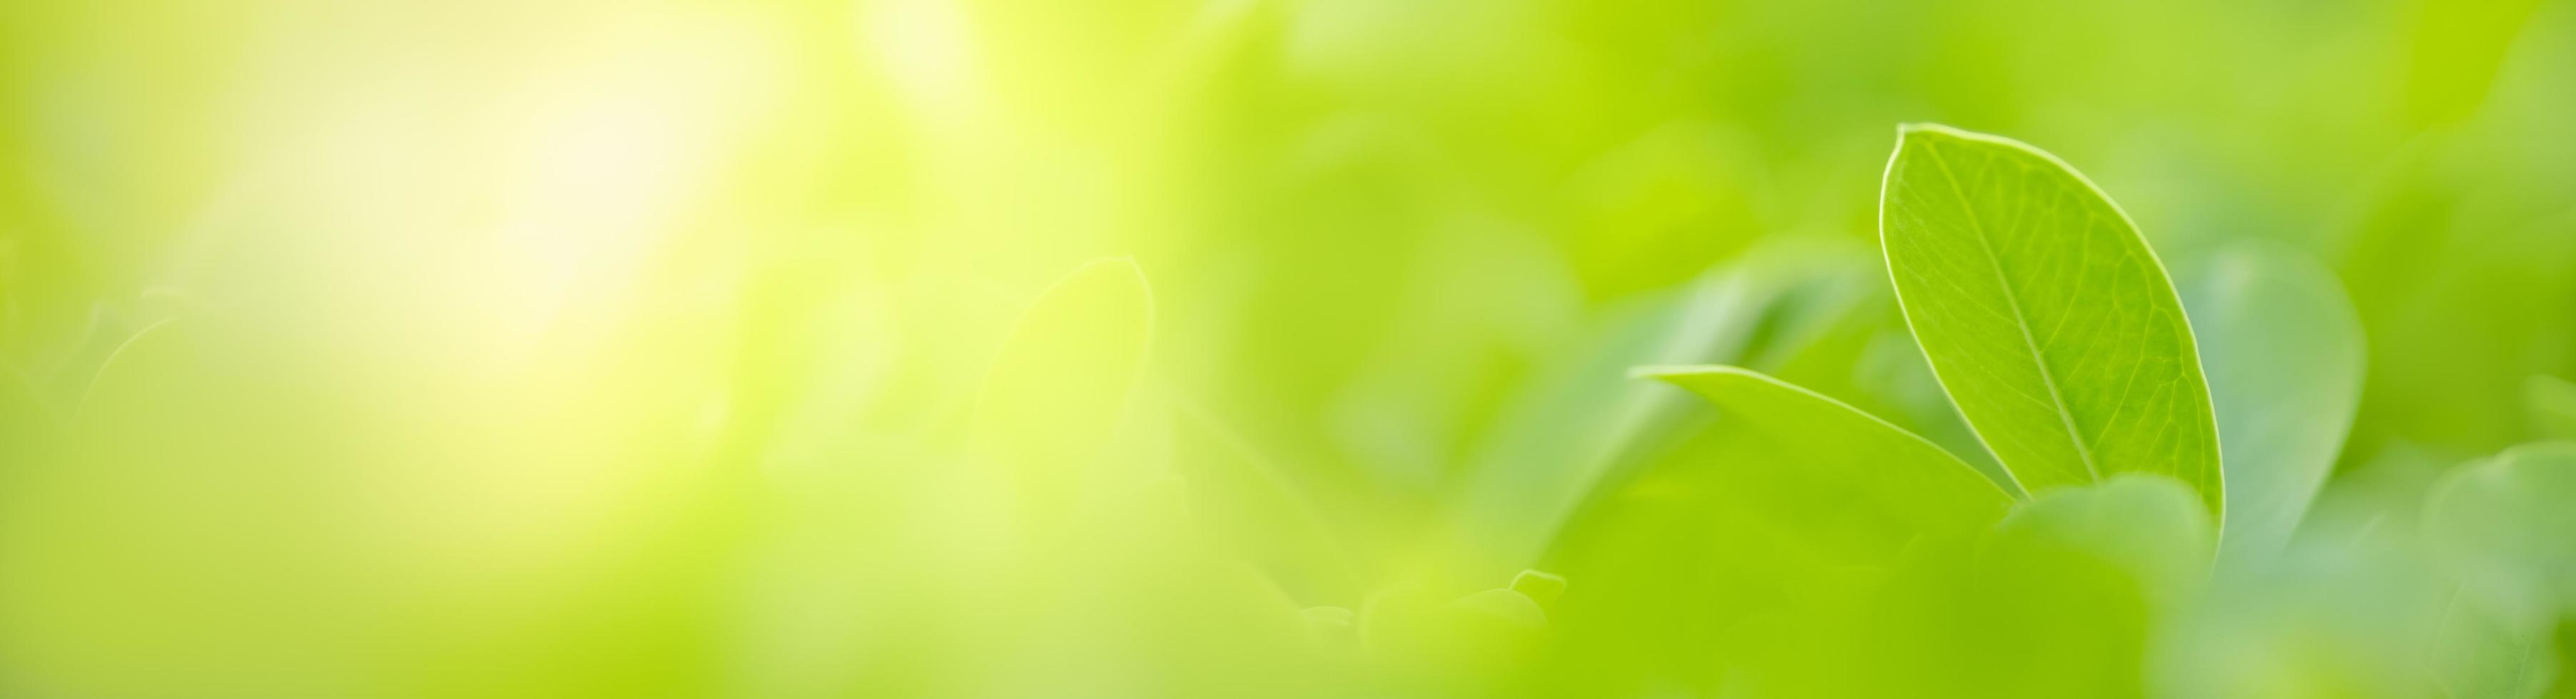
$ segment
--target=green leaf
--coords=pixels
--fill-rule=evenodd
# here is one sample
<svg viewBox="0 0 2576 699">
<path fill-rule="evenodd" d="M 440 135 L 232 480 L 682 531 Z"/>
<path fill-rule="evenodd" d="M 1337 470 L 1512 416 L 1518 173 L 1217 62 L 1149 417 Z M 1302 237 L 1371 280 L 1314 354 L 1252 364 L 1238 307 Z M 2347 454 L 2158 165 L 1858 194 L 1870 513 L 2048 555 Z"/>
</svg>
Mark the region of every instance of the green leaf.
<svg viewBox="0 0 2576 699">
<path fill-rule="evenodd" d="M 2224 513 L 2217 429 L 2193 337 L 2172 282 L 2132 222 L 2098 188 L 2055 157 L 2013 140 L 1930 125 L 1905 126 L 1885 174 L 1881 205 L 1881 239 L 1901 306 L 1933 369 L 1972 428 L 2028 492 L 2095 482 L 2123 473 L 2163 473 L 2192 487 L 2213 515 Z"/>
<path fill-rule="evenodd" d="M 2365 342 L 2357 316 L 2330 270 L 2294 252 L 2268 247 L 2243 246 L 2224 250 L 2183 271 L 2177 280 L 2195 331 L 2218 422 L 2229 510 L 2220 548 L 2233 559 L 2273 555 L 2288 541 L 2337 459 L 2356 410 L 2364 378 Z"/>
<path fill-rule="evenodd" d="M 970 456 L 981 464 L 1000 467 L 1022 495 L 1035 499 L 1059 499 L 1091 484 L 1079 480 L 1110 446 L 1126 416 L 1146 358 L 1153 321 L 1153 301 L 1144 275 L 1132 261 L 1122 258 L 1091 262 L 1057 282 L 1024 314 L 1003 345 L 978 398 L 966 437 Z"/>
<path fill-rule="evenodd" d="M 1881 545 L 1901 545 L 1922 533 L 1990 523 L 2010 506 L 2011 497 L 1968 465 L 1927 440 L 1841 402 L 1751 370 L 1725 366 L 1642 368 L 1639 373 L 1685 388 L 1716 404 L 1727 419 L 1741 420 L 1795 461 L 1760 465 L 1760 473 L 1740 473 L 1730 483 L 1734 499 L 1759 507 L 1785 530 L 1879 536 Z"/>
<path fill-rule="evenodd" d="M 2526 400 L 2535 427 L 2541 436 L 2548 439 L 2576 439 L 2576 384 L 2555 376 L 2536 375 L 2528 379 L 2526 385 Z"/>
</svg>

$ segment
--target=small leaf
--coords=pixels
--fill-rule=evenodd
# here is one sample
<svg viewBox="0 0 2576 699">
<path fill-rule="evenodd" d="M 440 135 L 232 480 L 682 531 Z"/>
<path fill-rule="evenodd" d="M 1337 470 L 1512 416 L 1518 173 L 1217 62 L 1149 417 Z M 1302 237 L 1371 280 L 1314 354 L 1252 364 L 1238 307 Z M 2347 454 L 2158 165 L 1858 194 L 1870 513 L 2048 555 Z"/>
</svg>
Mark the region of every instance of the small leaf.
<svg viewBox="0 0 2576 699">
<path fill-rule="evenodd" d="M 2364 337 L 2356 314 L 2330 270 L 2291 251 L 2247 246 L 2223 251 L 2184 272 L 2178 282 L 2196 334 L 2218 422 L 2229 508 L 2221 550 L 2235 560 L 2273 555 L 2286 543 L 2336 461 L 2358 405 L 2365 365 Z"/>
<path fill-rule="evenodd" d="M 2526 385 L 2526 402 L 2529 407 L 2534 425 L 2542 438 L 2576 440 L 2576 383 L 2555 376 L 2536 375 L 2528 379 Z"/>
<path fill-rule="evenodd" d="M 2012 501 L 2002 490 L 1963 462 L 1932 443 L 1839 401 L 1746 369 L 1725 366 L 1644 368 L 1639 373 L 1683 387 L 1716 404 L 1727 419 L 1741 420 L 1792 460 L 1737 468 L 1727 484 L 1731 500 L 1759 508 L 1784 530 L 1818 533 L 1853 543 L 1868 542 L 1890 551 L 1924 532 L 1982 525 L 1999 517 Z"/>
<path fill-rule="evenodd" d="M 1978 435 L 2028 492 L 2095 482 L 2126 472 L 2170 475 L 2193 488 L 2213 516 L 2224 511 L 2217 427 L 2190 327 L 2166 271 L 2127 216 L 2091 183 L 2055 157 L 2015 141 L 1931 125 L 1904 126 L 1885 175 L 1881 205 L 1882 244 L 1906 319 L 1945 389 Z"/>
</svg>

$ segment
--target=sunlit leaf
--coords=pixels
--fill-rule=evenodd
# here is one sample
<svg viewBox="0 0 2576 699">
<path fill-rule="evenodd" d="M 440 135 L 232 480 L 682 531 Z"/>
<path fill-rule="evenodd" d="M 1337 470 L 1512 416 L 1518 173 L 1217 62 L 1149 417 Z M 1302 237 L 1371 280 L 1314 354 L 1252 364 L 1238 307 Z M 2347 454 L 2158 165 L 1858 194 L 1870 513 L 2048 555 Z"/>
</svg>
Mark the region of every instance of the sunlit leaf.
<svg viewBox="0 0 2576 699">
<path fill-rule="evenodd" d="M 2358 319 L 2331 272 L 2292 251 L 2248 246 L 2225 250 L 2179 273 L 2178 285 L 2192 321 L 2220 430 L 2228 508 L 2221 550 L 2232 558 L 2269 556 L 2285 544 L 2336 461 L 2360 396 L 2366 358 Z"/>
<path fill-rule="evenodd" d="M 2107 196 L 2062 161 L 2017 141 L 1929 125 L 1905 126 L 1887 169 L 1881 203 L 1882 243 L 1907 320 L 1951 398 L 1988 446 L 2026 489 L 2035 494 L 2050 488 L 2096 482 L 2124 472 L 2164 474 L 2191 486 L 2213 515 L 2224 509 L 2217 428 L 2191 331 L 2171 281 L 2137 229 Z"/>
</svg>

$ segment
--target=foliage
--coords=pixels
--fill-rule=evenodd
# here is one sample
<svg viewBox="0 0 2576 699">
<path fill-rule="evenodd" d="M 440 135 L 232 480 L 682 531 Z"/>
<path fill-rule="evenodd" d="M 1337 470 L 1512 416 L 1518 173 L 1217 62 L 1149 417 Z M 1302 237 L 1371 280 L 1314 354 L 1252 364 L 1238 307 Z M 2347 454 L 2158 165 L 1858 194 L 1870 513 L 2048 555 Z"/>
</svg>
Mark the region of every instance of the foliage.
<svg viewBox="0 0 2576 699">
<path fill-rule="evenodd" d="M 2576 697 L 2576 508 L 2576 188 L 2576 12 L 2545 0 L 2282 2 L 1335 0 L 557 2 L 0 2 L 0 697 L 968 697 L 973 696 Z"/>
</svg>

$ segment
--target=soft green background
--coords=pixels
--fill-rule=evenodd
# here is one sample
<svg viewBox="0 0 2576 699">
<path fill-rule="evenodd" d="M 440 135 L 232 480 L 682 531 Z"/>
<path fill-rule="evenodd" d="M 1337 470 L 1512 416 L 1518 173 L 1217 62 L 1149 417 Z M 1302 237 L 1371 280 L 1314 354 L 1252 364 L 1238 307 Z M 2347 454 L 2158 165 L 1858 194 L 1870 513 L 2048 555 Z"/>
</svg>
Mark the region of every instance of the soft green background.
<svg viewBox="0 0 2576 699">
<path fill-rule="evenodd" d="M 2514 444 L 2576 435 L 2576 112 L 2576 4 L 2527 0 L 1597 2 L 1577 0 L 618 2 L 10 1 L 0 15 L 0 695 L 39 697 L 719 697 L 1549 694 L 1573 696 L 2061 695 L 2503 697 L 2557 690 L 2560 561 L 2565 452 Z M 2042 496 L 1977 542 L 1930 541 L 1863 574 L 1809 560 L 1727 517 L 1729 467 L 1793 458 L 1793 448 L 1629 367 L 1718 361 L 1767 371 L 1916 431 L 1993 477 L 2003 473 L 1945 401 L 1899 316 L 1877 246 L 1878 186 L 1900 122 L 1937 122 L 2029 141 L 2080 168 L 2123 206 L 2174 273 L 2208 361 L 2220 428 L 2288 435 L 2263 457 L 2335 464 L 2299 531 L 2258 535 L 2279 554 L 2238 554 L 2234 518 L 2214 571 L 2169 483 L 2128 479 Z M 1527 567 L 1566 575 L 1564 597 L 1484 595 Z M 2091 515 L 2158 525 L 2106 545 Z M 2354 316 L 2298 281 L 2299 274 L 2340 282 Z M 1891 584 L 1890 618 L 1850 603 Z"/>
</svg>

